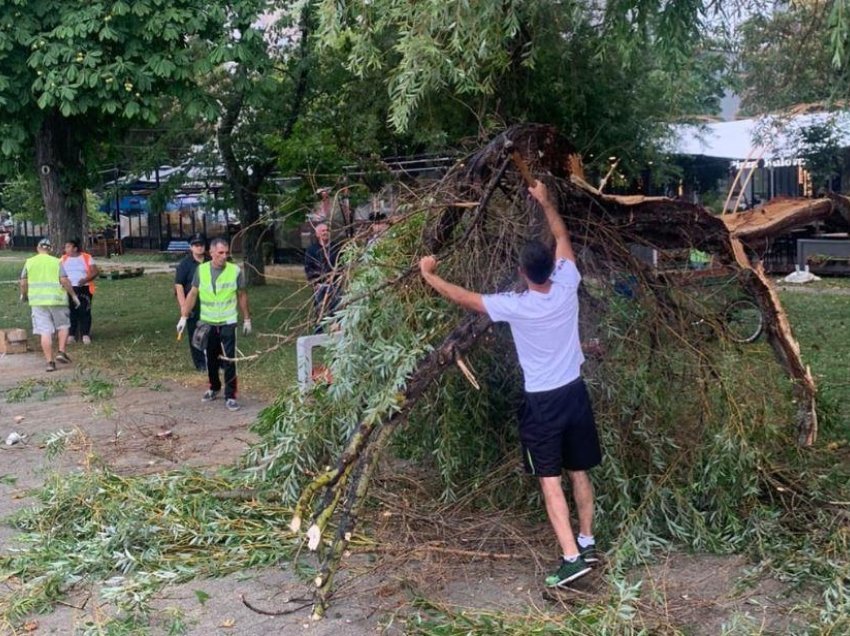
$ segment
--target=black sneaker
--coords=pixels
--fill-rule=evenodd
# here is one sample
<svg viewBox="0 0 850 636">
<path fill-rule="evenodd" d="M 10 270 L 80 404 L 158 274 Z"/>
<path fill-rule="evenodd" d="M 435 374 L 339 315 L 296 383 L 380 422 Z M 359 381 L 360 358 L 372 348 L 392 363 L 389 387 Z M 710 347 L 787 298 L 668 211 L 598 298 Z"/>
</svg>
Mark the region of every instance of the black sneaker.
<svg viewBox="0 0 850 636">
<path fill-rule="evenodd" d="M 228 410 L 233 411 L 238 411 L 241 407 L 235 398 L 228 398 L 225 403 Z"/>
<path fill-rule="evenodd" d="M 204 402 L 209 402 L 215 400 L 218 396 L 218 392 L 210 389 L 205 392 L 202 396 L 201 401 Z"/>
<path fill-rule="evenodd" d="M 56 360 L 62 363 L 66 363 L 66 364 L 71 362 L 71 360 L 64 351 L 59 351 L 56 355 Z"/>
<path fill-rule="evenodd" d="M 545 585 L 548 587 L 562 587 L 586 574 L 590 572 L 591 568 L 580 555 L 575 561 L 570 561 L 562 560 L 560 567 L 557 571 L 545 579 Z"/>
<path fill-rule="evenodd" d="M 46 368 L 46 372 L 52 372 L 56 371 L 56 363 L 53 361 L 49 361 L 47 364 Z"/>
<path fill-rule="evenodd" d="M 579 546 L 579 550 L 581 558 L 583 558 L 586 563 L 590 564 L 599 562 L 599 558 L 595 543 L 584 547 Z"/>
</svg>

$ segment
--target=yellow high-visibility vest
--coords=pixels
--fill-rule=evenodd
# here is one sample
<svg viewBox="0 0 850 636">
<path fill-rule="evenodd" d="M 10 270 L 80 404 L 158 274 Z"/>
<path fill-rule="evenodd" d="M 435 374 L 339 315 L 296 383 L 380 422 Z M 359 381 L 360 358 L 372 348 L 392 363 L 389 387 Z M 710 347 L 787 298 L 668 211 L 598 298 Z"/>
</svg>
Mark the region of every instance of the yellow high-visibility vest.
<svg viewBox="0 0 850 636">
<path fill-rule="evenodd" d="M 216 279 L 215 291 L 212 285 L 211 262 L 206 262 L 198 266 L 200 310 L 200 320 L 211 325 L 234 324 L 238 321 L 237 302 L 237 287 L 239 268 L 231 263 L 225 263 L 224 269 Z"/>
<path fill-rule="evenodd" d="M 48 254 L 38 254 L 26 260 L 27 281 L 29 304 L 33 306 L 60 306 L 67 305 L 67 297 L 65 289 L 60 285 L 60 260 Z"/>
</svg>

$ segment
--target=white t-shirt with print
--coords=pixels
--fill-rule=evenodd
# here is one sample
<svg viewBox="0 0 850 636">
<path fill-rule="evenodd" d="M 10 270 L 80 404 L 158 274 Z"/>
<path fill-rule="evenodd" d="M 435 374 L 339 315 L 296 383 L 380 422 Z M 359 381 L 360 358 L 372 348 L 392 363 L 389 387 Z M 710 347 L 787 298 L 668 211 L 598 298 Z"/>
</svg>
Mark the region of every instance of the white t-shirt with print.
<svg viewBox="0 0 850 636">
<path fill-rule="evenodd" d="M 548 391 L 565 385 L 578 378 L 584 358 L 581 348 L 578 329 L 579 304 L 577 291 L 581 278 L 574 262 L 566 259 L 559 259 L 551 276 L 552 285 L 548 293 L 530 290 L 520 293 L 511 292 L 483 296 L 484 306 L 489 317 L 495 322 L 508 321 L 513 336 L 520 364 L 523 370 L 525 390 L 529 392 Z"/>
</svg>

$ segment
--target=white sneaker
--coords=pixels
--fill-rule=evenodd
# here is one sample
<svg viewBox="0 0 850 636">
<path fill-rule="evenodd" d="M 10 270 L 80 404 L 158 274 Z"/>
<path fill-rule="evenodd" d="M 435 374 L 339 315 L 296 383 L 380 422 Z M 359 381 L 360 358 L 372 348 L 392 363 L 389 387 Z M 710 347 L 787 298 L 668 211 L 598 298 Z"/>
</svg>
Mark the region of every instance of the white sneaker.
<svg viewBox="0 0 850 636">
<path fill-rule="evenodd" d="M 91 340 L 90 336 L 86 335 L 85 334 L 82 338 L 83 345 L 84 344 L 91 344 Z"/>
<path fill-rule="evenodd" d="M 218 396 L 218 392 L 210 389 L 205 392 L 202 396 L 201 401 L 204 402 L 209 402 L 215 400 Z"/>
<path fill-rule="evenodd" d="M 76 341 L 75 336 L 69 335 L 67 338 L 67 343 L 75 343 Z"/>
<path fill-rule="evenodd" d="M 236 399 L 230 398 L 226 400 L 226 408 L 231 411 L 236 411 L 241 408 L 239 404 Z"/>
</svg>

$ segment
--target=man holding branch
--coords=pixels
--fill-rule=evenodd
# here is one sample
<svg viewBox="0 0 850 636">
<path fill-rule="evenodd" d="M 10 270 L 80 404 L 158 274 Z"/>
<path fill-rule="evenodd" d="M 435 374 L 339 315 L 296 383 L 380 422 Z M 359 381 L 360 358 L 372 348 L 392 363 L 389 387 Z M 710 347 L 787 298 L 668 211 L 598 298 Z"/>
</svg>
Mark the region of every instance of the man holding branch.
<svg viewBox="0 0 850 636">
<path fill-rule="evenodd" d="M 544 581 L 548 587 L 561 587 L 588 573 L 598 559 L 592 528 L 594 509 L 593 489 L 587 471 L 601 462 L 601 451 L 589 396 L 579 370 L 584 360 L 578 332 L 578 286 L 581 280 L 568 231 L 543 183 L 536 181 L 528 191 L 542 208 L 555 242 L 554 257 L 550 248 L 534 239 L 521 251 L 519 273 L 527 285 L 526 292 L 483 295 L 445 281 L 436 274 L 437 262 L 433 255 L 420 260 L 420 271 L 425 281 L 445 298 L 469 310 L 485 313 L 495 322 L 508 321 L 523 372 L 525 389 L 525 402 L 520 419 L 519 431 L 526 471 L 539 479 L 548 517 L 562 551 L 562 559 L 556 571 Z M 579 537 L 574 536 L 561 480 L 563 468 L 568 472 L 579 523 Z"/>
</svg>

